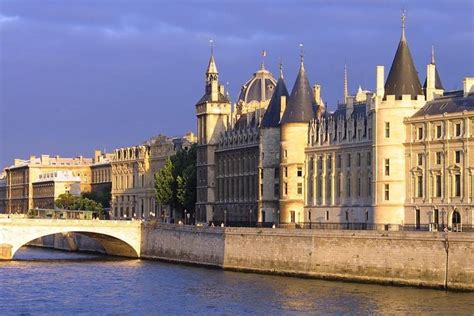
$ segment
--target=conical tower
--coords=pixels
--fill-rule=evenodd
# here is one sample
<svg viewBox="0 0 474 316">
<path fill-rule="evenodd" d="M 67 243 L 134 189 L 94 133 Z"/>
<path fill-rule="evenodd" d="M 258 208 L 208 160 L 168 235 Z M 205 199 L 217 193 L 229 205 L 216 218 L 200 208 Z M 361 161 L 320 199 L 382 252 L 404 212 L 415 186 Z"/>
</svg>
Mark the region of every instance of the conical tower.
<svg viewBox="0 0 474 316">
<path fill-rule="evenodd" d="M 279 159 L 280 149 L 280 120 L 286 105 L 289 96 L 283 76 L 282 66 L 280 63 L 280 74 L 270 102 L 263 117 L 260 130 L 259 158 L 259 171 L 264 176 L 258 177 L 259 185 L 258 206 L 259 211 L 258 222 L 269 222 L 278 223 L 279 197 L 279 186 L 280 180 L 279 171 L 280 157 Z"/>
<path fill-rule="evenodd" d="M 303 57 L 301 53 L 301 61 L 299 71 L 281 121 L 280 138 L 280 214 L 280 224 L 284 225 L 293 226 L 305 221 L 304 208 L 304 198 L 305 156 L 304 149 L 308 142 L 308 135 L 309 121 L 315 117 L 315 101 L 309 81 L 306 75 Z"/>
</svg>

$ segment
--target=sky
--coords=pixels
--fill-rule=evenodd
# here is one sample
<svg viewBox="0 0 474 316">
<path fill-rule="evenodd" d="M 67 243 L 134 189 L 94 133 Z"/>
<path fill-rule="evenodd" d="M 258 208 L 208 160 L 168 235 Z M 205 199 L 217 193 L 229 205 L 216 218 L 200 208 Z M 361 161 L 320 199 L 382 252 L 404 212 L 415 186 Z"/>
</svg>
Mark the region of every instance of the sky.
<svg viewBox="0 0 474 316">
<path fill-rule="evenodd" d="M 177 135 L 196 130 L 195 104 L 204 93 L 204 74 L 210 53 L 209 40 L 213 38 L 215 56 L 221 82 L 225 84 L 234 103 L 241 87 L 260 66 L 262 50 L 266 50 L 265 66 L 276 76 L 281 58 L 288 89 L 292 88 L 299 66 L 300 43 L 304 44 L 305 66 L 310 82 L 322 84 L 322 95 L 330 111 L 342 99 L 344 63 L 348 68 L 350 93 L 354 93 L 359 86 L 374 91 L 375 65 L 384 65 L 387 75 L 400 38 L 400 13 L 403 6 L 407 11 L 407 38 L 422 84 L 433 44 L 435 48 L 437 66 L 444 86 L 449 90 L 462 88 L 462 78 L 474 75 L 474 0 L 362 1 L 257 1 L 129 0 L 76 0 L 10 1 L 0 0 L 0 168 L 12 164 L 15 158 L 27 159 L 31 155 L 92 156 L 94 148 L 111 151 L 115 148 L 136 145 L 158 134 Z"/>
</svg>

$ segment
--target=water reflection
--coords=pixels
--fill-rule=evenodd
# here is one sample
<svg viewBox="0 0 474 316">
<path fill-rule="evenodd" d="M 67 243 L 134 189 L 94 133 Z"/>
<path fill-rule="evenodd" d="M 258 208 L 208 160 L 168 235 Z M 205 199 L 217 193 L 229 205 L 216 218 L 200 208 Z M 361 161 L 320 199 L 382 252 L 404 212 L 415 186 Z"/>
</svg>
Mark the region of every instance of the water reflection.
<svg viewBox="0 0 474 316">
<path fill-rule="evenodd" d="M 443 314 L 470 314 L 474 309 L 474 293 L 446 293 L 441 291 L 335 282 L 241 273 L 139 260 L 127 260 L 93 255 L 31 249 L 21 249 L 16 257 L 18 261 L 0 263 L 0 304 L 3 314 L 74 314 L 78 313 L 95 314 L 188 314 L 192 313 L 237 315 L 256 314 L 379 314 L 430 313 Z"/>
</svg>

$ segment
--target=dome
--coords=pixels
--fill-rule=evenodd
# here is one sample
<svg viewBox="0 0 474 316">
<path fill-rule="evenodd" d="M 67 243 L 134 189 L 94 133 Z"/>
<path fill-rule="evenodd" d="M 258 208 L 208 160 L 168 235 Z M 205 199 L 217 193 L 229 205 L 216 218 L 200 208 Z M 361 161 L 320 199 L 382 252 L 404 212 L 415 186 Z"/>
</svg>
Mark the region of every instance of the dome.
<svg viewBox="0 0 474 316">
<path fill-rule="evenodd" d="M 242 103 L 259 102 L 264 102 L 270 100 L 273 94 L 276 85 L 276 81 L 270 72 L 264 68 L 263 63 L 261 69 L 254 73 L 252 77 L 242 86 L 238 101 L 238 103 Z"/>
</svg>

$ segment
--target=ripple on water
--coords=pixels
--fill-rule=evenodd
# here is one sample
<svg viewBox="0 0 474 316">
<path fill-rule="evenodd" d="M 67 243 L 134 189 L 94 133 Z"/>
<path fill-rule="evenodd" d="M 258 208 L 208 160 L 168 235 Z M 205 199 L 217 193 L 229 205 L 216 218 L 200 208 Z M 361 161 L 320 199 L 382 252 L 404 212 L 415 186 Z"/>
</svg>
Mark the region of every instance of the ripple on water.
<svg viewBox="0 0 474 316">
<path fill-rule="evenodd" d="M 89 254 L 68 253 L 32 248 L 20 249 L 15 257 L 16 261 L 0 263 L 0 303 L 3 315 L 56 314 L 60 315 L 77 314 L 121 315 L 128 314 L 148 315 L 153 314 L 205 314 L 209 315 L 300 314 L 395 314 L 418 313 L 451 314 L 472 314 L 474 310 L 474 293 L 448 293 L 432 290 L 324 281 L 225 271 L 134 259 L 127 260 Z"/>
</svg>

